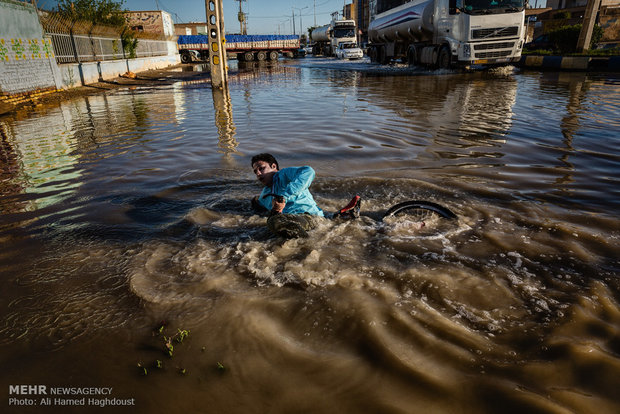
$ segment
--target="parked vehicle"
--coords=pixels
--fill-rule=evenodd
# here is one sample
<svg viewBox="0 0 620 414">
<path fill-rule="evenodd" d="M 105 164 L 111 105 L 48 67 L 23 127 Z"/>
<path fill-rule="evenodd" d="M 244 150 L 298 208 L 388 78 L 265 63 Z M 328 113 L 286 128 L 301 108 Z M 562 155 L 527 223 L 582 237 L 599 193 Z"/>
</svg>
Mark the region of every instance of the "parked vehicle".
<svg viewBox="0 0 620 414">
<path fill-rule="evenodd" d="M 294 57 L 297 58 L 301 58 L 305 57 L 307 53 L 305 48 L 301 47 L 295 51 L 294 52 Z"/>
<path fill-rule="evenodd" d="M 300 48 L 300 41 L 299 36 L 293 35 L 225 35 L 226 50 L 229 57 L 236 55 L 237 59 L 241 61 L 252 61 L 277 60 L 280 54 L 292 57 L 296 51 Z M 209 38 L 205 35 L 182 35 L 178 36 L 177 45 L 183 63 L 189 63 L 196 60 L 207 60 L 209 55 Z"/>
<path fill-rule="evenodd" d="M 338 45 L 338 47 L 335 52 L 336 58 L 341 59 L 361 59 L 363 56 L 363 51 L 358 47 L 356 43 L 343 42 Z"/>
<path fill-rule="evenodd" d="M 376 0 L 371 11 L 371 22 L 369 26 L 369 54 L 371 61 L 386 64 L 396 59 L 415 65 L 421 64 L 444 68 L 448 68 L 454 65 L 477 65 L 496 66 L 509 64 L 520 59 L 525 34 L 524 21 L 525 0 Z"/>
<path fill-rule="evenodd" d="M 357 43 L 355 20 L 333 20 L 331 23 L 314 29 L 311 33 L 310 37 L 312 42 L 314 42 L 312 53 L 315 55 L 334 56 L 335 51 L 339 43 L 344 42 L 348 42 Z"/>
<path fill-rule="evenodd" d="M 524 45 L 524 49 L 531 50 L 552 50 L 556 48 L 555 43 L 551 42 L 548 35 L 544 34 L 537 37 L 530 42 L 529 42 Z"/>
</svg>

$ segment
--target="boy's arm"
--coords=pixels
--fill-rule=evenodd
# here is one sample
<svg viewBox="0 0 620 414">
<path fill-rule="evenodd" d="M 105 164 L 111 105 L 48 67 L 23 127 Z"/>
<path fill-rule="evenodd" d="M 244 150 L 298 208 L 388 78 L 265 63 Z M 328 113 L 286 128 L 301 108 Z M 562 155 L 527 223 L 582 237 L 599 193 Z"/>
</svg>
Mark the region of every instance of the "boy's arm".
<svg viewBox="0 0 620 414">
<path fill-rule="evenodd" d="M 309 166 L 302 166 L 304 167 L 290 168 L 285 169 L 287 170 L 283 170 L 279 173 L 285 172 L 285 177 L 279 177 L 277 188 L 274 188 L 274 194 L 280 195 L 287 199 L 300 194 L 300 193 L 309 188 L 315 176 L 315 171 Z"/>
</svg>

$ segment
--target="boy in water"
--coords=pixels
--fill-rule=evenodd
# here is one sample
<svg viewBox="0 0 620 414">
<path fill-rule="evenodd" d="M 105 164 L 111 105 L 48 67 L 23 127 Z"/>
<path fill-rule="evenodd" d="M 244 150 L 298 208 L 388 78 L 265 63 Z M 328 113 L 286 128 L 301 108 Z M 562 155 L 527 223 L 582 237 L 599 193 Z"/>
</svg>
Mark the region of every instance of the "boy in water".
<svg viewBox="0 0 620 414">
<path fill-rule="evenodd" d="M 278 162 L 272 154 L 262 153 L 252 157 L 251 162 L 252 168 L 257 178 L 264 186 L 261 194 L 252 200 L 252 204 L 255 209 L 265 212 L 269 210 L 270 214 L 267 224 L 269 229 L 275 234 L 286 238 L 303 237 L 307 236 L 307 231 L 315 227 L 316 223 L 313 217 L 324 217 L 323 211 L 318 207 L 311 194 L 309 188 L 315 176 L 315 172 L 310 166 L 284 168 L 280 170 Z"/>
</svg>

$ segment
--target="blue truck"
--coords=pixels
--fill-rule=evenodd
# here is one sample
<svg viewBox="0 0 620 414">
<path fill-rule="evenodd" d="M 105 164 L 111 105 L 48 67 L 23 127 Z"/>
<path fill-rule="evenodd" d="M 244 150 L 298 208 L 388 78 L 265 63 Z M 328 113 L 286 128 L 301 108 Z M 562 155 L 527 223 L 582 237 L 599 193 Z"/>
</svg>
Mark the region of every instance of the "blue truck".
<svg viewBox="0 0 620 414">
<path fill-rule="evenodd" d="M 298 35 L 241 35 L 225 34 L 226 45 L 226 49 L 228 57 L 236 56 L 239 61 L 253 61 L 276 60 L 282 55 L 290 57 L 296 57 L 300 46 L 300 40 Z M 193 61 L 200 61 L 207 60 L 209 55 L 209 39 L 207 35 L 179 35 L 177 42 L 177 47 L 183 63 L 189 63 Z"/>
</svg>

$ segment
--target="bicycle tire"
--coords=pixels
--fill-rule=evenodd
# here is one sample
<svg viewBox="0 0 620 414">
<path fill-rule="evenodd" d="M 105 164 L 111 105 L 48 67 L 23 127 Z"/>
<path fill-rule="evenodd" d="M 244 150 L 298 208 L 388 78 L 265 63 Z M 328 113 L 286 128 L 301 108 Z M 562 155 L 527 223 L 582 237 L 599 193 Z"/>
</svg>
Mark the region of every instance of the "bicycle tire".
<svg viewBox="0 0 620 414">
<path fill-rule="evenodd" d="M 442 218 L 449 219 L 455 219 L 458 217 L 452 211 L 447 208 L 436 203 L 419 200 L 410 200 L 394 205 L 383 215 L 382 220 L 390 217 L 402 215 L 406 213 L 412 216 L 418 216 L 422 219 L 416 221 L 423 221 L 427 217 L 435 214 Z"/>
</svg>

